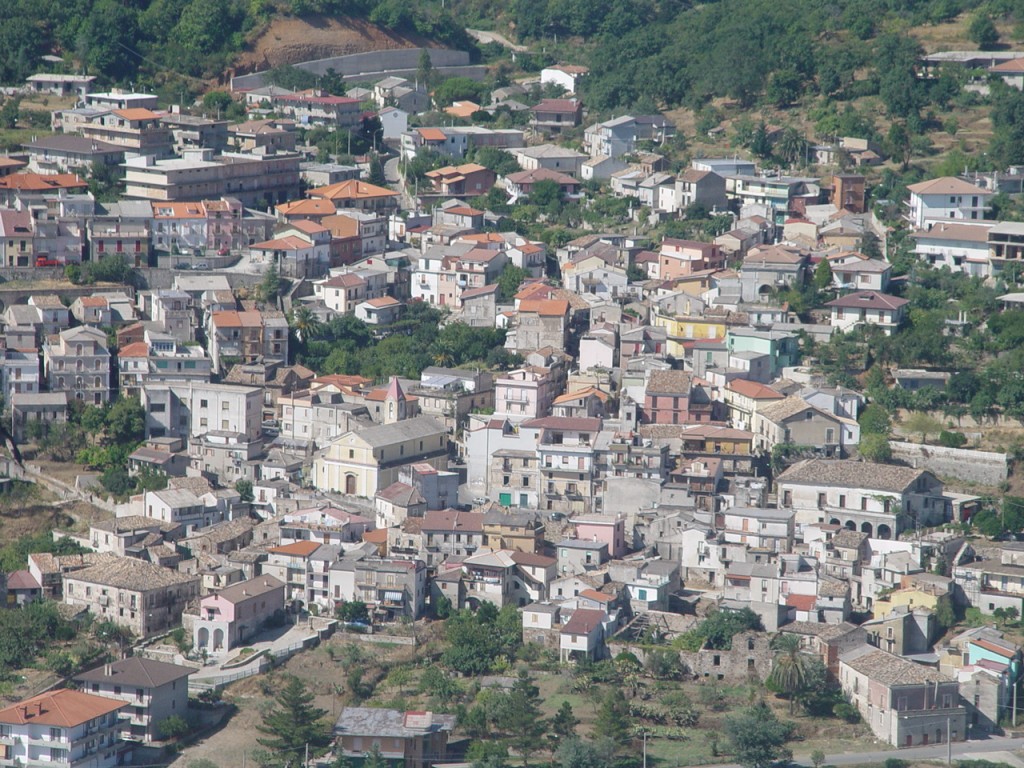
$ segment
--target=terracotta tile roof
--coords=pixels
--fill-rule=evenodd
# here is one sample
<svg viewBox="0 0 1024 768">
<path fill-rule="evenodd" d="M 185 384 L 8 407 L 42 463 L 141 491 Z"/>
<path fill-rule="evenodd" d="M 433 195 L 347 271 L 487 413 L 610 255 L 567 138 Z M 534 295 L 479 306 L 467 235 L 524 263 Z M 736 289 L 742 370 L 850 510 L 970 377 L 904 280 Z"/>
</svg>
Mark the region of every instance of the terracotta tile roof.
<svg viewBox="0 0 1024 768">
<path fill-rule="evenodd" d="M 586 635 L 602 624 L 607 614 L 603 610 L 589 609 L 576 609 L 569 620 L 561 627 L 561 634 L 578 635 Z"/>
<path fill-rule="evenodd" d="M 35 724 L 37 725 L 72 728 L 125 707 L 125 703 L 114 699 L 67 689 L 63 689 L 41 694 L 0 710 L 0 723 L 15 725 Z"/>
<path fill-rule="evenodd" d="M 971 195 L 990 196 L 994 194 L 992 191 L 984 189 L 955 177 L 942 177 L 910 185 L 906 188 L 911 192 L 920 195 Z"/>
<path fill-rule="evenodd" d="M 789 594 L 786 599 L 786 605 L 801 611 L 810 611 L 814 608 L 816 600 L 816 595 L 811 595 Z"/>
<path fill-rule="evenodd" d="M 153 119 L 158 119 L 160 115 L 146 108 L 128 108 L 126 109 L 113 110 L 113 114 L 117 115 L 127 120 L 133 121 L 137 121 Z"/>
<path fill-rule="evenodd" d="M 267 551 L 271 553 L 302 557 L 308 557 L 314 553 L 322 544 L 314 541 L 298 541 L 290 544 L 274 547 Z"/>
<path fill-rule="evenodd" d="M 592 386 L 584 389 L 570 392 L 555 398 L 553 404 L 557 405 L 588 397 L 594 396 L 602 402 L 607 402 L 607 394 Z"/>
<path fill-rule="evenodd" d="M 135 342 L 125 346 L 118 351 L 118 358 L 140 358 L 149 356 L 149 345 L 145 342 Z"/>
<path fill-rule="evenodd" d="M 467 512 L 452 509 L 428 511 L 424 516 L 421 527 L 422 531 L 454 531 L 474 533 L 483 533 L 483 513 Z"/>
<path fill-rule="evenodd" d="M 322 198 L 311 198 L 313 199 L 298 200 L 285 203 L 276 206 L 276 210 L 284 216 L 312 215 L 327 216 L 335 213 L 337 209 L 334 204 L 330 200 Z"/>
<path fill-rule="evenodd" d="M 309 196 L 324 198 L 333 200 L 369 199 L 398 196 L 397 192 L 359 180 L 348 180 L 334 184 L 309 190 Z"/>
<path fill-rule="evenodd" d="M 760 400 L 783 400 L 785 396 L 773 389 L 765 385 L 755 382 L 743 379 L 735 379 L 726 384 L 726 388 L 748 398 Z"/>
<path fill-rule="evenodd" d="M 422 138 L 427 141 L 445 141 L 447 137 L 441 128 L 418 128 L 417 130 Z"/>
<path fill-rule="evenodd" d="M 875 291 L 858 291 L 828 302 L 824 306 L 842 308 L 861 308 L 894 311 L 908 304 L 909 300 Z"/>
<path fill-rule="evenodd" d="M 75 174 L 59 174 L 45 175 L 34 173 L 16 173 L 0 178 L 0 189 L 6 189 L 24 191 L 43 191 L 65 189 L 86 189 L 88 185 L 85 181 Z"/>
<path fill-rule="evenodd" d="M 568 314 L 569 308 L 569 302 L 566 300 L 552 299 L 529 299 L 520 301 L 519 313 L 535 313 L 541 316 L 554 317 L 563 317 Z"/>
</svg>

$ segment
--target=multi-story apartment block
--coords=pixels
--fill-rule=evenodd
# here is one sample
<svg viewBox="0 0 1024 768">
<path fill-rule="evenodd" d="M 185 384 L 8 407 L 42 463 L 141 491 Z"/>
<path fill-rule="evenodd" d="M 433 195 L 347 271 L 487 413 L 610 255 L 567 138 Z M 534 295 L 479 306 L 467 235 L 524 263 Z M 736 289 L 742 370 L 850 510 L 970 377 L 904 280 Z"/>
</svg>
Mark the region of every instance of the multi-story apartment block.
<svg viewBox="0 0 1024 768">
<path fill-rule="evenodd" d="M 995 194 L 993 190 L 985 189 L 955 177 L 942 177 L 921 182 L 908 186 L 909 198 L 907 202 L 908 210 L 904 217 L 914 228 L 923 229 L 928 228 L 928 223 L 940 220 L 980 220 L 985 218 L 985 213 L 989 208 L 988 203 Z"/>
<path fill-rule="evenodd" d="M 263 391 L 258 387 L 209 383 L 195 381 L 181 384 L 161 383 L 145 383 L 141 389 L 141 402 L 146 415 L 148 437 L 177 437 L 188 438 L 201 435 L 211 430 L 238 433 L 251 440 L 257 440 L 263 432 L 261 422 Z"/>
<path fill-rule="evenodd" d="M 322 126 L 331 131 L 346 128 L 355 128 L 359 124 L 361 116 L 360 100 L 341 96 L 333 96 L 321 91 L 313 91 L 276 95 L 271 100 L 275 110 L 302 125 Z"/>
<path fill-rule="evenodd" d="M 198 346 L 182 344 L 171 336 L 145 330 L 144 341 L 127 344 L 118 352 L 119 385 L 122 393 L 137 398 L 146 383 L 209 382 L 212 370 L 212 361 L 204 354 L 204 350 Z"/>
<path fill-rule="evenodd" d="M 536 431 L 536 448 L 539 466 L 541 487 L 539 497 L 543 509 L 565 513 L 585 513 L 592 510 L 597 477 L 595 470 L 595 442 L 601 427 L 601 420 L 594 418 L 543 417 L 525 422 L 521 428 Z"/>
<path fill-rule="evenodd" d="M 43 349 L 43 363 L 48 385 L 51 391 L 66 391 L 75 399 L 97 405 L 105 403 L 110 399 L 110 355 L 107 344 L 106 334 L 97 329 L 85 326 L 62 331 L 55 340 L 45 342 Z"/>
<path fill-rule="evenodd" d="M 211 311 L 206 325 L 209 351 L 215 373 L 224 373 L 231 364 L 253 362 L 258 359 L 287 361 L 288 355 L 289 331 L 287 321 L 280 313 L 263 312 L 256 310 L 239 311 L 233 310 Z"/>
<path fill-rule="evenodd" d="M 65 133 L 70 127 L 86 138 L 123 148 L 127 158 L 138 157 L 145 155 L 159 158 L 170 157 L 172 153 L 172 138 L 170 129 L 161 123 L 161 116 L 147 108 L 133 107 L 100 113 L 81 123 L 64 125 Z"/>
<path fill-rule="evenodd" d="M 78 674 L 72 679 L 84 693 L 124 702 L 120 715 L 121 737 L 126 740 L 149 742 L 162 740 L 161 726 L 169 718 L 188 711 L 188 678 L 195 670 L 191 667 L 181 666 L 134 655 Z"/>
<path fill-rule="evenodd" d="M 199 577 L 184 574 L 134 558 L 123 558 L 73 571 L 63 576 L 63 600 L 66 604 L 87 609 L 101 620 L 108 620 L 129 630 L 136 638 L 145 639 L 170 629 L 180 623 L 182 611 L 189 601 L 199 595 Z"/>
<path fill-rule="evenodd" d="M 299 155 L 294 153 L 277 153 L 255 154 L 225 153 L 215 158 L 211 150 L 185 150 L 181 159 L 158 160 L 149 155 L 126 161 L 126 197 L 158 202 L 195 201 L 231 196 L 238 199 L 243 205 L 265 209 L 268 205 L 296 198 L 300 195 Z"/>
<path fill-rule="evenodd" d="M 75 768 L 80 765 L 95 768 L 112 768 L 120 764 L 124 745 L 120 741 L 118 712 L 127 706 L 123 701 L 69 689 L 61 689 L 43 693 L 0 710 L 0 765 L 5 767 L 46 765 L 55 768 Z"/>
<path fill-rule="evenodd" d="M 422 560 L 402 560 L 360 556 L 348 556 L 331 566 L 329 578 L 331 606 L 347 601 L 359 600 L 365 603 L 376 615 L 385 620 L 392 620 L 405 617 L 412 619 L 420 618 L 425 610 L 427 591 L 427 568 Z"/>
</svg>

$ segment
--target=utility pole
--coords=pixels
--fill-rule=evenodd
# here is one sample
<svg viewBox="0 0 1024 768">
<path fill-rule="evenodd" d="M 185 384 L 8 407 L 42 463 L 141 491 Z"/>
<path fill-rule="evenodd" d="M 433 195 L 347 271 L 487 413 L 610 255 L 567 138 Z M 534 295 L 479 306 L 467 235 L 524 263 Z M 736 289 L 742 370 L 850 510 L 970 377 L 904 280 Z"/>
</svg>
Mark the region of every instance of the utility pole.
<svg viewBox="0 0 1024 768">
<path fill-rule="evenodd" d="M 305 745 L 304 756 L 303 768 L 308 768 L 309 762 L 309 746 L 308 741 Z"/>
<path fill-rule="evenodd" d="M 1012 718 L 1013 726 L 1016 727 L 1017 723 L 1017 709 L 1018 691 L 1020 683 L 1019 677 L 1015 675 L 1015 679 L 1013 685 L 1013 714 Z"/>
<path fill-rule="evenodd" d="M 645 729 L 643 732 L 643 768 L 647 768 L 647 733 Z"/>
<path fill-rule="evenodd" d="M 952 762 L 952 740 L 951 717 L 947 717 L 947 766 L 951 766 Z"/>
</svg>

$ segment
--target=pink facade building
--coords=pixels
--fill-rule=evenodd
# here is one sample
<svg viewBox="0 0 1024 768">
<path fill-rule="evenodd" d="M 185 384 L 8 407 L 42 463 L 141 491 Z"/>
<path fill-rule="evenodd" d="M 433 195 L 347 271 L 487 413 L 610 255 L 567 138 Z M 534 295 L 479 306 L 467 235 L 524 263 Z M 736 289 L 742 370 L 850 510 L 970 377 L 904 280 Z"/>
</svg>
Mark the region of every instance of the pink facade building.
<svg viewBox="0 0 1024 768">
<path fill-rule="evenodd" d="M 659 256 L 657 274 L 652 276 L 664 280 L 671 280 L 709 269 L 721 269 L 724 265 L 724 255 L 718 245 L 688 240 L 665 238 L 662 244 Z"/>
<path fill-rule="evenodd" d="M 559 392 L 550 369 L 533 366 L 529 366 L 508 372 L 495 380 L 495 416 L 517 422 L 540 417 L 549 413 L 553 402 Z"/>
<path fill-rule="evenodd" d="M 607 544 L 609 556 L 613 559 L 622 558 L 628 551 L 625 532 L 626 522 L 625 515 L 599 514 L 592 514 L 572 519 L 576 529 L 576 539 Z"/>
<path fill-rule="evenodd" d="M 243 643 L 259 631 L 268 619 L 284 609 L 285 585 L 275 577 L 263 575 L 231 586 L 200 599 L 199 614 L 193 621 L 193 644 L 198 651 L 213 654 L 224 653 Z"/>
</svg>

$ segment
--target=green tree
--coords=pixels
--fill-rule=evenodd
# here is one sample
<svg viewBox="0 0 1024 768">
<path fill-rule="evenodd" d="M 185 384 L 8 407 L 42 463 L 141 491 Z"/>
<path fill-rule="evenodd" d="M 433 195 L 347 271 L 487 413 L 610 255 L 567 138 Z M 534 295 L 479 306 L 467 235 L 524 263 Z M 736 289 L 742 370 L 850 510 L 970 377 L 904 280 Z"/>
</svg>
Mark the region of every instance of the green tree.
<svg viewBox="0 0 1024 768">
<path fill-rule="evenodd" d="M 769 706 L 762 701 L 725 720 L 724 731 L 732 743 L 735 760 L 746 768 L 770 768 L 774 762 L 788 754 L 784 746 L 793 733 L 793 724 L 780 721 Z"/>
<path fill-rule="evenodd" d="M 866 460 L 878 463 L 884 463 L 892 460 L 892 449 L 888 435 L 881 433 L 862 433 L 861 439 L 858 445 L 858 454 Z"/>
<path fill-rule="evenodd" d="M 389 764 L 382 754 L 378 744 L 374 743 L 370 751 L 365 756 L 362 768 L 388 768 Z"/>
<path fill-rule="evenodd" d="M 530 756 L 540 747 L 548 723 L 541 715 L 539 691 L 525 669 L 520 671 L 501 708 L 501 718 L 502 728 L 510 734 L 508 741 L 510 747 L 522 757 L 524 767 L 528 764 Z"/>
<path fill-rule="evenodd" d="M 351 601 L 346 601 L 337 607 L 336 612 L 337 618 L 344 622 L 353 623 L 369 623 L 369 614 L 367 605 L 363 601 L 357 600 Z"/>
<path fill-rule="evenodd" d="M 278 298 L 281 294 L 283 287 L 283 283 L 278 271 L 276 263 L 271 262 L 264 274 L 263 279 L 259 285 L 257 292 L 259 301 L 265 304 L 276 304 Z"/>
<path fill-rule="evenodd" d="M 894 121 L 890 126 L 886 136 L 885 144 L 886 150 L 892 158 L 901 164 L 901 169 L 905 172 L 909 166 L 912 152 L 912 144 L 911 137 L 905 125 Z"/>
<path fill-rule="evenodd" d="M 927 413 L 920 411 L 915 411 L 908 415 L 902 425 L 905 430 L 911 433 L 920 434 L 922 443 L 927 444 L 928 435 L 940 433 L 943 427 L 941 422 Z"/>
<path fill-rule="evenodd" d="M 323 330 L 323 325 L 318 317 L 309 307 L 304 306 L 300 306 L 292 310 L 289 318 L 291 326 L 295 333 L 296 338 L 301 344 L 318 335 Z"/>
<path fill-rule="evenodd" d="M 499 293 L 499 299 L 503 301 L 511 300 L 519 290 L 522 284 L 529 275 L 525 270 L 509 262 L 504 268 L 498 279 Z"/>
<path fill-rule="evenodd" d="M 17 127 L 20 110 L 20 99 L 12 97 L 3 101 L 3 105 L 0 108 L 0 128 L 7 129 L 13 129 Z"/>
<path fill-rule="evenodd" d="M 999 34 L 997 29 L 990 16 L 986 13 L 978 11 L 972 19 L 968 29 L 968 35 L 972 41 L 976 43 L 981 50 L 990 50 L 999 42 Z"/>
<path fill-rule="evenodd" d="M 432 84 L 434 72 L 431 57 L 427 49 L 423 48 L 420 53 L 417 72 L 417 81 L 428 94 L 430 92 Z"/>
<path fill-rule="evenodd" d="M 385 187 L 387 182 L 382 161 L 378 153 L 374 153 L 371 157 L 367 181 L 371 184 L 381 187 Z"/>
<path fill-rule="evenodd" d="M 772 639 L 772 647 L 775 652 L 771 671 L 766 681 L 769 688 L 787 696 L 790 706 L 790 715 L 794 712 L 796 703 L 806 684 L 807 657 L 802 653 L 800 639 L 797 635 L 781 634 Z"/>
<path fill-rule="evenodd" d="M 813 276 L 813 286 L 818 291 L 823 291 L 832 287 L 833 281 L 833 275 L 831 267 L 827 259 L 822 258 L 815 270 Z"/>
<path fill-rule="evenodd" d="M 576 729 L 580 722 L 576 716 L 569 701 L 563 701 L 561 705 L 552 718 L 550 723 L 551 739 L 555 745 L 566 739 L 576 736 Z"/>
<path fill-rule="evenodd" d="M 294 761 L 297 754 L 307 746 L 316 754 L 331 742 L 330 727 L 324 719 L 328 712 L 313 705 L 314 696 L 306 688 L 303 682 L 297 677 L 290 675 L 285 680 L 274 701 L 272 708 L 264 714 L 262 723 L 255 728 L 266 737 L 257 738 L 258 743 L 272 752 L 278 762 Z"/>
<path fill-rule="evenodd" d="M 618 687 L 614 687 L 607 692 L 601 702 L 594 725 L 595 732 L 607 738 L 614 744 L 621 748 L 629 742 L 631 737 L 631 717 L 628 703 L 622 689 Z"/>
<path fill-rule="evenodd" d="M 803 86 L 803 81 L 799 73 L 792 69 L 782 69 L 773 73 L 769 79 L 765 94 L 766 100 L 778 107 L 785 108 L 799 99 Z"/>
<path fill-rule="evenodd" d="M 858 419 L 862 434 L 875 434 L 888 435 L 891 431 L 891 422 L 888 411 L 883 407 L 876 403 L 871 403 L 863 410 Z"/>
<path fill-rule="evenodd" d="M 584 741 L 577 737 L 570 737 L 562 740 L 554 754 L 554 764 L 560 768 L 611 768 L 615 763 L 615 753 L 617 745 L 608 738 L 600 738 L 596 741 Z"/>
<path fill-rule="evenodd" d="M 188 721 L 183 717 L 179 715 L 173 715 L 163 720 L 159 725 L 157 729 L 160 735 L 161 739 L 168 739 L 175 740 L 185 735 L 191 731 L 192 727 Z"/>
<path fill-rule="evenodd" d="M 240 495 L 240 500 L 243 502 L 250 502 L 254 501 L 253 485 L 251 481 L 244 479 L 240 479 L 235 484 L 235 489 Z"/>
<path fill-rule="evenodd" d="M 447 705 L 459 692 L 459 685 L 437 665 L 431 665 L 424 670 L 419 681 L 418 692 L 422 695 L 431 696 L 443 705 Z"/>
<path fill-rule="evenodd" d="M 554 179 L 542 179 L 532 185 L 529 197 L 531 204 L 540 208 L 545 209 L 557 207 L 561 200 L 562 196 L 562 188 Z"/>
</svg>

